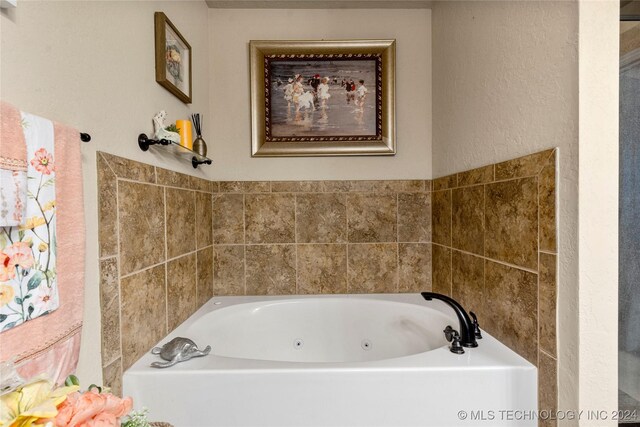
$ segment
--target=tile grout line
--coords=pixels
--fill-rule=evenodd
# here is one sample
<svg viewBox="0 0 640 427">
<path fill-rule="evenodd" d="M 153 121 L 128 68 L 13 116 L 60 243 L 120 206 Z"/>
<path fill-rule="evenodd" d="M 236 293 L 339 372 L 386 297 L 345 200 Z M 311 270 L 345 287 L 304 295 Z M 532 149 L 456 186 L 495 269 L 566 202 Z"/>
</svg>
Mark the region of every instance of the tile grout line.
<svg viewBox="0 0 640 427">
<path fill-rule="evenodd" d="M 557 256 L 558 254 L 558 252 L 554 252 L 546 250 L 540 250 L 537 252 L 549 255 L 553 255 Z"/>
<path fill-rule="evenodd" d="M 247 295 L 247 253 L 246 248 L 247 250 L 246 235 L 246 194 L 242 193 L 243 209 L 242 213 L 243 227 L 243 276 L 243 295 Z"/>
<path fill-rule="evenodd" d="M 473 256 L 484 259 L 488 261 L 503 265 L 520 270 L 528 272 L 534 274 L 539 274 L 539 272 L 529 268 L 520 266 L 492 258 L 486 256 L 480 255 L 470 252 L 440 244 L 441 243 L 432 242 L 432 245 L 438 246 L 465 254 Z"/>
<path fill-rule="evenodd" d="M 299 294 L 298 275 L 299 266 L 298 259 L 298 244 L 297 221 L 297 203 L 298 195 L 294 195 L 294 225 L 293 223 L 294 229 L 294 240 L 295 270 L 296 270 L 295 277 L 295 295 Z"/>
<path fill-rule="evenodd" d="M 199 241 L 197 227 L 195 227 L 195 224 L 197 224 L 199 218 L 197 208 L 197 194 L 194 190 L 194 213 L 193 218 L 194 222 L 195 243 L 195 272 L 196 280 L 195 285 L 196 283 L 195 296 L 195 307 L 197 307 L 199 303 L 198 299 L 199 293 L 199 281 L 198 266 L 199 266 L 197 253 L 198 251 Z"/>
<path fill-rule="evenodd" d="M 487 199 L 486 194 L 487 188 L 487 184 L 483 184 L 483 189 L 482 193 L 483 199 L 483 213 L 482 217 L 483 225 L 482 223 L 483 229 L 482 248 L 483 256 L 487 255 L 486 254 L 486 237 L 487 233 L 486 226 L 486 205 Z M 486 285 L 486 270 L 487 262 L 485 258 L 482 263 L 483 265 L 482 290 L 482 294 L 480 303 L 480 307 L 481 313 L 479 314 L 484 314 L 485 310 L 485 299 L 487 294 Z M 495 165 L 492 165 L 492 173 L 495 178 Z"/>
<path fill-rule="evenodd" d="M 494 173 L 494 178 L 492 181 L 483 183 L 477 183 L 459 186 L 457 185 L 453 187 L 442 188 L 438 189 L 434 189 L 430 192 L 442 192 L 462 188 L 466 188 L 479 186 L 493 184 L 498 183 L 502 183 L 537 177 L 537 174 L 520 176 L 502 179 L 496 180 L 495 177 L 495 171 Z"/>
<path fill-rule="evenodd" d="M 239 246 L 275 246 L 298 245 L 354 245 L 392 244 L 420 244 L 424 245 L 433 243 L 428 241 L 402 241 L 398 242 L 390 240 L 383 241 L 357 242 L 350 242 L 346 241 L 340 242 L 302 242 L 298 243 L 292 242 L 258 243 L 250 243 L 245 245 L 241 243 L 226 243 L 210 245 L 206 247 L 199 249 L 200 250 L 208 248 L 212 246 L 226 247 Z M 171 261 L 193 252 L 187 252 L 178 256 L 171 258 L 170 261 Z M 150 267 L 146 267 L 143 269 L 135 271 L 137 272 L 148 269 Z M 447 247 L 449 246 L 435 243 L 440 246 Z M 483 256 L 471 253 L 469 253 L 481 257 Z M 127 275 L 133 274 L 132 272 Z M 459 251 L 459 249 L 453 248 Z"/>
<path fill-rule="evenodd" d="M 164 221 L 164 260 L 163 265 L 164 263 L 165 294 L 165 334 L 169 331 L 168 322 L 169 314 L 168 299 L 168 259 L 168 251 L 167 228 L 167 189 L 165 188 L 163 189 Z"/>
<path fill-rule="evenodd" d="M 398 293 L 400 289 L 400 266 L 399 241 L 399 200 L 399 193 L 396 193 L 396 216 L 395 220 L 396 232 L 396 286 L 395 288 Z"/>
<path fill-rule="evenodd" d="M 536 295 L 536 313 L 537 317 L 536 328 L 536 342 L 537 354 L 536 352 L 537 367 L 540 367 L 540 290 L 541 274 L 538 274 L 536 284 L 537 284 Z M 538 172 L 536 183 L 536 188 L 537 192 L 536 196 L 537 220 L 537 264 L 538 272 L 541 272 L 540 257 L 540 240 L 541 242 L 540 233 L 540 174 L 544 167 L 544 166 Z M 548 162 L 550 157 L 546 158 Z"/>
<path fill-rule="evenodd" d="M 348 194 L 345 194 L 344 198 L 345 202 L 345 208 L 346 242 L 346 254 L 347 260 L 346 258 L 347 263 L 346 268 L 346 292 L 349 293 L 351 284 L 350 275 L 350 270 L 349 266 L 350 262 L 349 253 L 349 206 L 350 206 Z"/>
<path fill-rule="evenodd" d="M 557 358 L 558 357 L 553 356 L 543 349 L 542 348 L 538 351 L 541 353 L 550 358 L 556 362 L 558 361 Z"/>
<path fill-rule="evenodd" d="M 118 177 L 116 174 L 116 179 L 125 182 L 140 184 L 148 185 L 165 188 L 175 189 L 188 191 L 192 191 L 200 193 L 209 194 L 213 194 L 213 193 L 206 191 L 189 187 L 183 187 L 171 185 L 156 183 L 158 182 L 151 182 L 126 178 Z"/>
<path fill-rule="evenodd" d="M 557 146 L 554 152 L 554 162 L 553 166 L 554 170 L 554 178 L 553 183 L 555 192 L 553 201 L 554 203 L 554 239 L 556 251 L 557 252 L 554 257 L 554 266 L 555 270 L 554 281 L 555 298 L 553 302 L 555 310 L 555 316 L 554 320 L 555 326 L 555 331 L 554 343 L 557 356 L 559 347 L 558 340 L 559 342 L 558 325 L 560 324 L 559 319 L 558 301 L 559 297 L 558 287 L 560 283 L 560 270 L 559 266 L 560 254 L 560 241 L 559 237 L 560 223 L 560 215 L 558 215 L 558 209 L 560 205 L 560 164 L 560 150 Z M 556 376 L 555 380 L 556 390 L 556 398 L 555 403 L 558 404 L 559 376 L 557 371 L 558 369 L 558 362 L 556 357 Z"/>
<path fill-rule="evenodd" d="M 117 248 L 116 263 L 118 271 L 117 278 L 118 276 L 118 306 L 119 332 L 120 360 L 120 373 L 119 377 L 122 378 L 124 371 L 124 360 L 122 338 L 122 285 L 121 268 L 120 245 L 120 231 L 119 190 L 119 186 L 117 178 L 115 183 L 116 191 L 116 234 Z M 103 160 L 107 161 L 103 156 Z"/>
<path fill-rule="evenodd" d="M 200 250 L 194 250 L 192 251 L 186 252 L 171 258 L 165 260 L 145 267 L 126 274 L 121 277 L 124 278 L 128 278 L 132 276 L 158 267 L 164 264 L 174 261 L 183 257 L 195 254 Z M 200 249 L 203 250 L 214 247 L 214 245 L 209 245 Z M 239 246 L 237 245 L 217 245 L 220 246 Z"/>
<path fill-rule="evenodd" d="M 212 298 L 215 297 L 215 258 L 216 256 L 214 244 L 214 206 L 215 198 L 212 193 L 211 198 L 211 202 L 209 208 L 211 212 L 211 249 L 212 259 L 211 272 L 212 276 L 211 283 L 211 288 L 210 290 Z"/>
<path fill-rule="evenodd" d="M 108 167 L 111 171 L 113 174 L 115 179 L 118 179 L 118 176 L 115 171 L 112 167 L 109 161 L 103 156 L 101 152 L 97 152 L 105 163 L 106 163 Z"/>
<path fill-rule="evenodd" d="M 449 202 L 450 224 L 450 235 L 449 244 L 452 249 L 453 245 L 453 189 L 448 189 L 450 195 L 449 198 L 450 204 Z M 453 296 L 453 250 L 450 250 L 450 280 L 449 282 L 450 290 L 449 296 Z M 457 185 L 457 175 L 455 175 L 456 181 Z"/>
</svg>

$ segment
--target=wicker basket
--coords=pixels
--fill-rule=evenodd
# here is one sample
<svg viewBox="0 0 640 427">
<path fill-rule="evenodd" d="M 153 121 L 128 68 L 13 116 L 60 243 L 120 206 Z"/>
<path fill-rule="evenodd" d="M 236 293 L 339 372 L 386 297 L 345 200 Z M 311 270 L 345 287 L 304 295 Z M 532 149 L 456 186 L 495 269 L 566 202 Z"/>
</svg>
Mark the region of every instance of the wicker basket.
<svg viewBox="0 0 640 427">
<path fill-rule="evenodd" d="M 163 422 L 151 422 L 150 425 L 154 427 L 173 427 L 171 424 Z"/>
</svg>

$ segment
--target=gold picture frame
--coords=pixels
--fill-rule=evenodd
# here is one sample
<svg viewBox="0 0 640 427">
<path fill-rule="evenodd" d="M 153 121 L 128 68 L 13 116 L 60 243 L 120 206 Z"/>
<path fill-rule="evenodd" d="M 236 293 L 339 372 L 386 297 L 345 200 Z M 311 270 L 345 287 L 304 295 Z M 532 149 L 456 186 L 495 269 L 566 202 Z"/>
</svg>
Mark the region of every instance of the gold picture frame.
<svg viewBox="0 0 640 427">
<path fill-rule="evenodd" d="M 189 105 L 192 101 L 192 50 L 190 45 L 173 24 L 163 12 L 155 12 L 154 16 L 155 26 L 155 61 L 156 81 L 183 102 Z"/>
<path fill-rule="evenodd" d="M 252 137 L 252 157 L 317 156 L 396 155 L 395 115 L 395 40 L 277 41 L 255 40 L 250 42 Z"/>
</svg>

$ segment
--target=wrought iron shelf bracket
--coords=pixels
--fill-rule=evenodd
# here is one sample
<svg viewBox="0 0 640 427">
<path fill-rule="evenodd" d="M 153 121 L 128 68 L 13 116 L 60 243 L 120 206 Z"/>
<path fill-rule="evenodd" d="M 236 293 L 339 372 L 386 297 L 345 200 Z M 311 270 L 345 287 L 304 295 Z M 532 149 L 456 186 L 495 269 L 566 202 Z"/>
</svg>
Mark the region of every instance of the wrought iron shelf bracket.
<svg viewBox="0 0 640 427">
<path fill-rule="evenodd" d="M 196 168 L 201 164 L 211 165 L 212 164 L 212 160 L 209 159 L 205 160 L 198 160 L 197 157 L 193 156 L 192 159 L 192 164 L 193 168 Z"/>
<path fill-rule="evenodd" d="M 138 144 L 141 150 L 144 151 L 148 151 L 150 146 L 155 145 L 163 145 L 167 146 L 167 145 L 171 144 L 171 141 L 164 139 L 157 140 L 149 139 L 146 134 L 142 133 L 138 136 Z"/>
<path fill-rule="evenodd" d="M 212 165 L 212 160 L 205 156 L 199 154 L 194 151 L 183 146 L 173 141 L 165 139 L 156 140 L 148 138 L 146 134 L 142 133 L 138 135 L 138 145 L 142 151 L 148 151 L 150 147 L 155 145 L 167 147 L 168 150 L 182 157 L 191 161 L 193 168 L 197 168 L 198 166 L 203 164 L 208 165 Z"/>
</svg>

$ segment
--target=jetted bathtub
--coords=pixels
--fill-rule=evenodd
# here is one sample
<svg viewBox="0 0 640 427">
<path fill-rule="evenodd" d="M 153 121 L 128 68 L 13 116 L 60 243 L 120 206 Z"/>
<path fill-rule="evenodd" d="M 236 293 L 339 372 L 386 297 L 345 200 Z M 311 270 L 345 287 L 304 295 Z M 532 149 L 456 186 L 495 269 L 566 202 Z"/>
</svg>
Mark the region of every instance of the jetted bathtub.
<svg viewBox="0 0 640 427">
<path fill-rule="evenodd" d="M 215 297 L 158 344 L 179 336 L 193 339 L 201 349 L 211 344 L 212 354 L 162 369 L 148 367 L 159 356 L 146 354 L 124 373 L 124 394 L 132 396 L 137 408 L 146 407 L 150 413 L 149 419 L 169 422 L 176 427 L 215 426 L 324 426 L 444 427 L 449 426 L 534 426 L 538 423 L 530 416 L 537 408 L 537 372 L 535 367 L 485 332 L 477 348 L 466 348 L 462 356 L 451 353 L 442 331 L 448 324 L 459 330 L 458 321 L 450 307 L 439 301 L 426 301 L 418 294 L 390 294 L 383 295 Z"/>
</svg>

